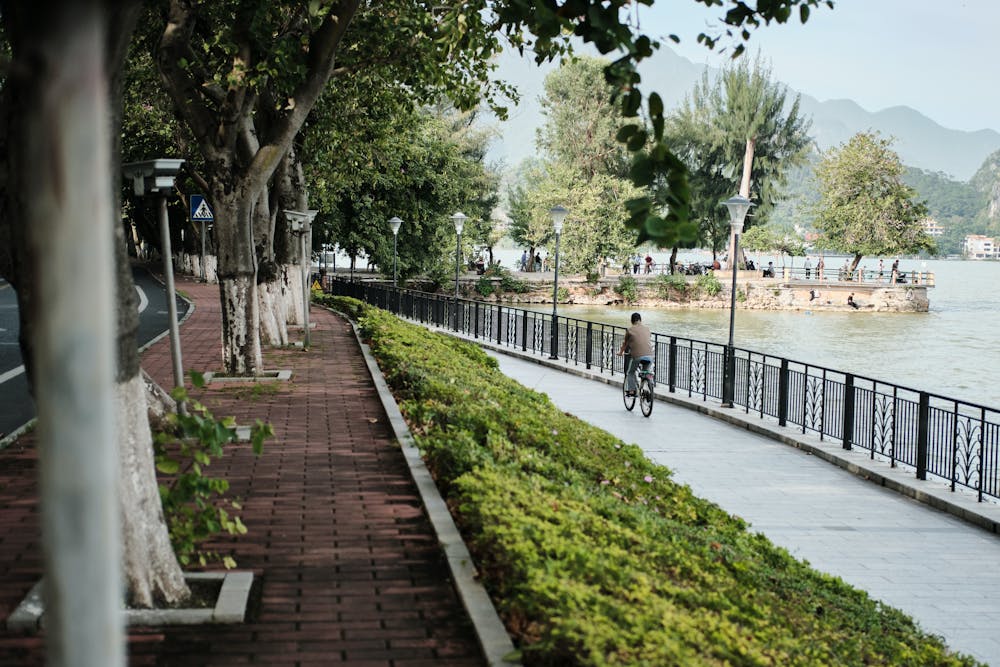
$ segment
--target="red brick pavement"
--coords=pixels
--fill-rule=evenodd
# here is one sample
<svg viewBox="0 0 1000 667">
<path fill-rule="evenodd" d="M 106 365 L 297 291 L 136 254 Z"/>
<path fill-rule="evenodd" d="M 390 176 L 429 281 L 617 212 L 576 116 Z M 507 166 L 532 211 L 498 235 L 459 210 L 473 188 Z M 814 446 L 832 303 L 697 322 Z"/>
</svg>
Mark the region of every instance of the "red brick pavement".
<svg viewBox="0 0 1000 667">
<path fill-rule="evenodd" d="M 450 581 L 449 572 L 401 452 L 394 439 L 348 322 L 314 307 L 311 351 L 291 348 L 266 352 L 266 369 L 292 368 L 293 379 L 255 397 L 245 386 L 213 385 L 195 394 L 218 416 L 234 415 L 242 425 L 259 418 L 273 424 L 277 438 L 267 441 L 263 456 L 255 458 L 246 446 L 237 447 L 211 468 L 231 481 L 231 494 L 243 500 L 242 518 L 250 533 L 212 545 L 237 559 L 239 569 L 254 571 L 256 581 L 247 623 L 236 625 L 129 629 L 130 665 L 370 665 L 374 666 L 479 665 L 485 663 L 473 630 Z M 30 434 L 0 454 L 0 617 L 6 617 L 41 574 L 34 443 Z M 217 288 L 180 279 L 177 288 L 197 304 L 194 313 L 181 328 L 184 369 L 220 371 L 220 311 Z M 0 631 L 0 665 L 42 664 L 43 652 L 40 638 Z M 168 340 L 164 338 L 144 354 L 143 367 L 166 388 L 173 384 Z"/>
</svg>

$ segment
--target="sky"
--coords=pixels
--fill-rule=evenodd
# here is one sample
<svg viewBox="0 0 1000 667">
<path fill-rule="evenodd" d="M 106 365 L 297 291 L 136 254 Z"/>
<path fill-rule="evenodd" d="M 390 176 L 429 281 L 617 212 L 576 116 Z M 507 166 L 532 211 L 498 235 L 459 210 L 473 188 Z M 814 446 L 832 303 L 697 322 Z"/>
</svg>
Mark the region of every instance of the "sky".
<svg viewBox="0 0 1000 667">
<path fill-rule="evenodd" d="M 835 9 L 815 8 L 804 26 L 796 15 L 786 24 L 763 26 L 754 33 L 748 45 L 751 54 L 758 52 L 771 65 L 773 78 L 821 101 L 846 98 L 873 112 L 896 105 L 910 106 L 947 128 L 970 131 L 989 129 L 1000 131 L 1000 88 L 998 84 L 1000 0 L 835 0 Z M 653 7 L 639 7 L 641 31 L 652 36 L 678 35 L 682 42 L 668 46 L 695 63 L 722 66 L 728 56 L 715 54 L 696 42 L 697 35 L 725 12 L 720 7 L 708 8 L 695 0 L 656 0 Z"/>
</svg>

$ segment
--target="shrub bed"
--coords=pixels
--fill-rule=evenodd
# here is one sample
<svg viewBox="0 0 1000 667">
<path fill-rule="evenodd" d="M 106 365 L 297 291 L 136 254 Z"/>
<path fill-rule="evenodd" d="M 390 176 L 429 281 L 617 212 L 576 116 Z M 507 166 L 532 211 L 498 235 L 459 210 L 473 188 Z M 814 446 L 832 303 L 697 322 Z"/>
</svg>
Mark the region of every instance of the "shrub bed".
<svg viewBox="0 0 1000 667">
<path fill-rule="evenodd" d="M 817 572 L 722 510 L 672 480 L 670 470 L 647 460 L 641 450 L 557 409 L 545 395 L 527 389 L 500 373 L 495 362 L 477 346 L 403 322 L 387 313 L 349 299 L 326 297 L 327 303 L 356 317 L 474 556 L 483 581 L 528 665 L 972 665 L 973 659 L 950 653 L 940 639 L 920 631 L 911 619 L 836 578 Z"/>
</svg>

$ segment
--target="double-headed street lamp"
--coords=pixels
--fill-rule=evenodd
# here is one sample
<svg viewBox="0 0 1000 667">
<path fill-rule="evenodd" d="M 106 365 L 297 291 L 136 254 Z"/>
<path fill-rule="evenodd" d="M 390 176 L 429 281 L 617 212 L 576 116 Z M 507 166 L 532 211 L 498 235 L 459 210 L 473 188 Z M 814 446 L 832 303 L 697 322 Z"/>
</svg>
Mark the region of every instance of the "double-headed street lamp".
<svg viewBox="0 0 1000 667">
<path fill-rule="evenodd" d="M 183 387 L 184 383 L 177 317 L 177 311 L 172 261 L 171 241 L 167 211 L 167 198 L 175 186 L 175 179 L 185 161 L 181 159 L 155 159 L 121 165 L 125 177 L 132 180 L 134 194 L 141 197 L 147 194 L 157 194 L 159 204 L 159 223 L 161 235 L 161 251 L 163 256 L 165 284 L 166 282 L 169 325 L 169 332 L 175 387 Z M 177 407 L 180 414 L 186 414 L 184 402 L 180 402 Z"/>
<path fill-rule="evenodd" d="M 454 222 L 457 237 L 456 248 L 455 281 L 454 304 L 454 327 L 457 332 L 459 328 L 458 306 L 459 292 L 460 249 L 460 242 L 462 233 L 467 216 L 463 213 L 459 211 L 452 215 L 450 219 Z"/>
<path fill-rule="evenodd" d="M 292 233 L 298 235 L 300 239 L 300 247 L 302 266 L 303 305 L 303 315 L 304 337 L 303 344 L 305 349 L 310 348 L 310 334 L 309 311 L 310 301 L 309 272 L 311 263 L 307 247 L 307 241 L 310 235 L 312 222 L 318 212 L 317 210 L 300 211 L 292 210 L 283 210 L 284 214 L 288 218 Z"/>
<path fill-rule="evenodd" d="M 558 288 L 559 254 L 559 244 L 562 227 L 565 219 L 569 211 L 561 205 L 556 205 L 550 211 L 556 238 L 555 253 L 553 299 L 553 308 L 551 330 L 551 338 L 550 359 L 554 360 L 558 358 L 558 341 L 557 318 Z"/>
<path fill-rule="evenodd" d="M 394 237 L 393 260 L 393 287 L 397 287 L 397 249 L 398 233 L 403 221 L 398 217 L 393 216 L 388 222 Z"/>
<path fill-rule="evenodd" d="M 733 407 L 735 392 L 735 364 L 734 333 L 736 298 L 737 267 L 739 254 L 739 241 L 744 225 L 745 218 L 752 203 L 746 198 L 737 194 L 724 202 L 730 214 L 730 222 L 734 240 L 733 251 L 730 261 L 732 269 L 731 300 L 731 306 L 728 344 L 726 349 L 724 369 L 722 407 Z"/>
</svg>

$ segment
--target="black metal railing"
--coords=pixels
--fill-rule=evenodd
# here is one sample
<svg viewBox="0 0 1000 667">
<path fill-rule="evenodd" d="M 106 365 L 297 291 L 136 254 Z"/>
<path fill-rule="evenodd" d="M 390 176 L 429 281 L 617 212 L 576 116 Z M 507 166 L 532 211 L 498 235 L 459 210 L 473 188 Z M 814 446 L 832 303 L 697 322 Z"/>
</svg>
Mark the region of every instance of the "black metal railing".
<svg viewBox="0 0 1000 667">
<path fill-rule="evenodd" d="M 913 468 L 920 480 L 930 475 L 948 481 L 953 492 L 959 485 L 976 491 L 980 502 L 985 497 L 1000 499 L 1000 410 L 875 379 L 744 349 L 735 348 L 735 407 L 763 418 L 773 418 L 780 425 L 841 443 L 845 449 L 867 449 L 871 458 Z M 332 280 L 329 286 L 332 294 L 353 297 L 412 320 L 456 330 L 468 336 L 539 355 L 550 355 L 553 315 L 502 305 L 413 291 L 378 283 Z M 726 345 L 654 333 L 655 381 L 670 392 L 707 399 L 722 399 Z M 614 375 L 624 373 L 624 359 L 617 356 L 626 328 L 559 315 L 555 321 L 558 358 Z"/>
</svg>

